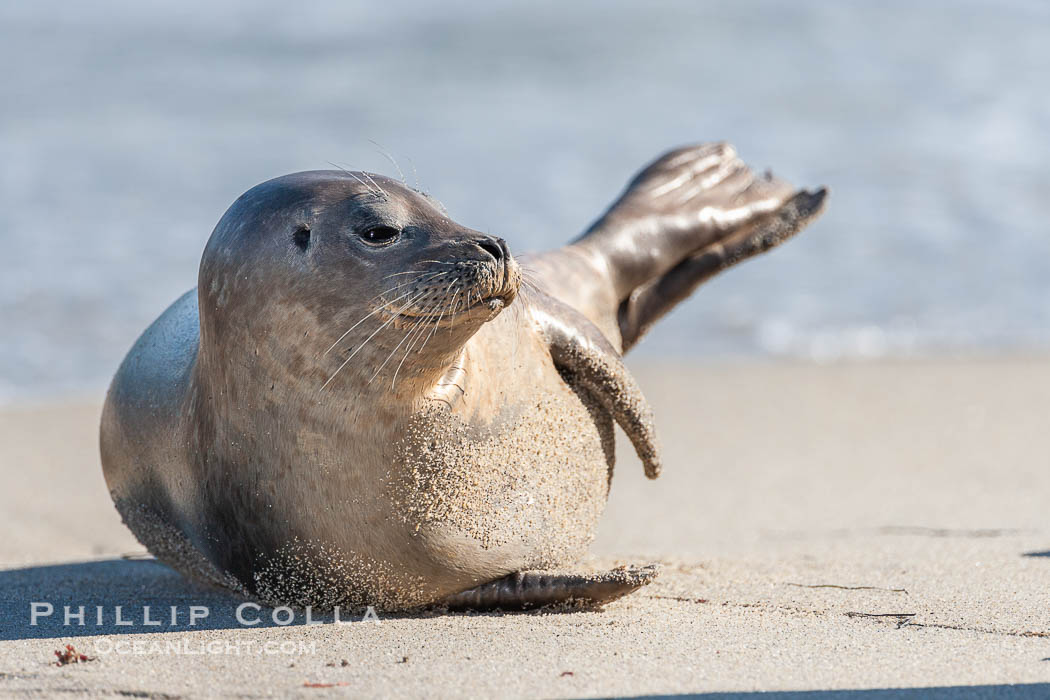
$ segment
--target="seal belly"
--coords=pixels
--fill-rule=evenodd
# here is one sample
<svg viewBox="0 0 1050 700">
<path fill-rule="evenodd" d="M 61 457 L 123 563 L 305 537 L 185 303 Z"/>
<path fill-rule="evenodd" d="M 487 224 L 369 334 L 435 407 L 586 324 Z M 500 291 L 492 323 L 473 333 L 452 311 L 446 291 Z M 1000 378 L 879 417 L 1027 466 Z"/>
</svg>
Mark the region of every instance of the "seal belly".
<svg viewBox="0 0 1050 700">
<path fill-rule="evenodd" d="M 462 588 L 519 570 L 555 568 L 573 562 L 585 553 L 605 504 L 612 456 L 607 437 L 601 433 L 611 427 L 592 411 L 601 410 L 560 382 L 547 381 L 507 404 L 490 424 L 469 424 L 443 404 L 432 404 L 414 417 L 398 449 L 398 457 L 389 485 L 393 507 L 436 564 L 459 573 Z"/>
<path fill-rule="evenodd" d="M 388 609 L 401 609 L 436 603 L 451 595 L 517 571 L 559 568 L 578 560 L 585 552 L 606 502 L 611 451 L 601 431 L 612 425 L 591 412 L 600 410 L 561 381 L 551 366 L 552 380 L 505 406 L 490 423 L 468 422 L 442 402 L 433 402 L 412 416 L 391 449 L 393 458 L 378 480 L 353 488 L 335 469 L 328 473 L 326 489 L 306 488 L 315 503 L 307 512 L 293 506 L 308 498 L 293 485 L 275 492 L 273 507 L 257 509 L 286 518 L 285 537 L 264 547 L 256 570 L 243 582 L 256 598 L 271 603 L 327 608 L 336 605 L 374 605 Z"/>
</svg>

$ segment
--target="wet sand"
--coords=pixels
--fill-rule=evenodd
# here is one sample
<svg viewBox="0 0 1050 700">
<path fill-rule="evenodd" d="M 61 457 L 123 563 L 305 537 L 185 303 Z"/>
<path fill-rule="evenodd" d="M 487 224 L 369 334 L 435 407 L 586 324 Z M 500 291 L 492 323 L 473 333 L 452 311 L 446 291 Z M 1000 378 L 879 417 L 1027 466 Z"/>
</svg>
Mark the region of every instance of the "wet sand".
<svg viewBox="0 0 1050 700">
<path fill-rule="evenodd" d="M 0 694 L 76 692 L 90 694 L 194 697 L 230 693 L 247 695 L 582 696 L 940 687 L 939 697 L 968 697 L 974 691 L 1036 697 L 1050 693 L 1044 683 L 1050 676 L 1050 361 L 1017 359 L 844 365 L 636 365 L 636 371 L 654 406 L 665 450 L 663 477 L 650 483 L 623 439 L 613 489 L 590 564 L 661 561 L 664 571 L 654 584 L 600 612 L 388 616 L 345 624 L 240 626 L 233 617 L 238 600 L 193 586 L 154 561 L 121 557 L 142 550 L 121 524 L 106 493 L 97 457 L 98 403 L 75 401 L 0 411 Z M 56 668 L 53 651 L 69 643 L 97 660 Z M 85 626 L 63 626 L 62 605 L 85 606 Z M 30 625 L 30 602 L 51 602 L 56 612 Z M 188 627 L 191 605 L 208 606 L 209 616 Z M 158 626 L 143 626 L 142 605 L 149 605 Z M 116 605 L 131 626 L 114 625 Z M 95 625 L 96 606 L 103 606 L 103 625 Z"/>
</svg>

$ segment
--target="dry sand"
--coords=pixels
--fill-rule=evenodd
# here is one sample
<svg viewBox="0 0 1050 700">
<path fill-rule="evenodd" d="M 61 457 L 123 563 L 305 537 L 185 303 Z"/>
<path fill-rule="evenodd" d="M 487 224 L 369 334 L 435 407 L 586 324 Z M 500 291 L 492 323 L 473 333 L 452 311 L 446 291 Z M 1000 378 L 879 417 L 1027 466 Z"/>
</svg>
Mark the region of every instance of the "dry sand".
<svg viewBox="0 0 1050 700">
<path fill-rule="evenodd" d="M 97 456 L 97 403 L 53 405 L 0 412 L 0 694 L 74 692 L 155 697 L 219 695 L 569 696 L 643 695 L 730 691 L 941 687 L 934 697 L 1045 697 L 1050 685 L 1017 685 L 1050 682 L 1050 360 L 1006 360 L 831 366 L 639 366 L 636 371 L 655 408 L 665 447 L 665 475 L 651 484 L 623 441 L 610 503 L 594 548 L 594 563 L 661 561 L 665 569 L 655 584 L 600 612 L 432 615 L 304 626 L 243 628 L 232 620 L 237 601 L 190 585 L 156 562 L 121 559 L 122 554 L 142 550 L 120 523 L 105 491 Z M 56 668 L 53 651 L 69 643 L 98 660 Z M 143 604 L 162 620 L 178 605 L 180 627 L 142 627 Z M 60 625 L 63 604 L 88 605 L 85 627 Z M 58 612 L 30 627 L 30 601 L 50 601 Z M 209 605 L 212 614 L 193 629 L 186 626 L 189 605 Z M 208 641 L 234 645 L 237 653 L 206 653 Z M 113 627 L 114 605 L 136 624 Z M 182 654 L 157 652 L 156 643 L 181 643 Z M 104 605 L 106 626 L 94 626 L 95 605 Z M 266 642 L 291 642 L 291 649 L 261 647 Z"/>
</svg>

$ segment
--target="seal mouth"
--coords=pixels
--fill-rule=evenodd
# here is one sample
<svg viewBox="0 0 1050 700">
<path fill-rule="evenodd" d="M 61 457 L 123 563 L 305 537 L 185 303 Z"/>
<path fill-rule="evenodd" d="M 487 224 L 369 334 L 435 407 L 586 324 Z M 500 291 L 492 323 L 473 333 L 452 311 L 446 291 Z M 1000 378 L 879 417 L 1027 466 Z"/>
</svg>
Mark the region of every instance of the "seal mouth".
<svg viewBox="0 0 1050 700">
<path fill-rule="evenodd" d="M 499 294 L 479 298 L 472 303 L 450 311 L 446 309 L 441 312 L 431 312 L 419 313 L 408 310 L 396 314 L 396 318 L 404 320 L 417 322 L 421 320 L 430 321 L 442 326 L 453 323 L 463 318 L 487 321 L 496 316 L 513 301 L 514 294 Z"/>
<path fill-rule="evenodd" d="M 521 279 L 520 268 L 514 259 L 506 253 L 502 259 L 491 264 L 480 264 L 472 260 L 441 264 L 450 265 L 450 269 L 440 269 L 424 274 L 428 275 L 421 284 L 412 286 L 401 294 L 413 295 L 409 304 L 394 309 L 384 300 L 383 316 L 399 327 L 408 324 L 429 324 L 444 328 L 464 324 L 484 323 L 493 319 L 516 299 Z"/>
</svg>

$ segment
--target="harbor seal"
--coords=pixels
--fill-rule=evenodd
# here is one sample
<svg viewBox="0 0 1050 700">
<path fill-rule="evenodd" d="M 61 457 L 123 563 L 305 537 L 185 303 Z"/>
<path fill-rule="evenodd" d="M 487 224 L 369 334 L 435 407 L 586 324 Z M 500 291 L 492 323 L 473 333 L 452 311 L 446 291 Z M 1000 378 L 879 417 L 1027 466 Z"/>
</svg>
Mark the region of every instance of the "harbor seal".
<svg viewBox="0 0 1050 700">
<path fill-rule="evenodd" d="M 620 358 L 658 319 L 708 277 L 791 236 L 821 212 L 826 191 L 799 191 L 775 177 L 753 173 L 727 144 L 707 144 L 674 150 L 647 166 L 587 232 L 562 249 L 516 258 L 502 239 L 458 225 L 435 199 L 396 180 L 362 172 L 332 170 L 297 173 L 261 183 L 237 199 L 218 223 L 203 253 L 197 287 L 178 299 L 141 336 L 122 363 L 108 392 L 101 424 L 101 457 L 108 488 L 125 523 L 154 555 L 179 571 L 271 605 L 375 605 L 392 611 L 436 604 L 456 608 L 517 608 L 574 601 L 601 605 L 643 585 L 655 575 L 650 566 L 587 574 L 571 569 L 588 547 L 605 504 L 614 461 L 614 423 L 625 430 L 651 479 L 662 468 L 650 406 Z"/>
</svg>

